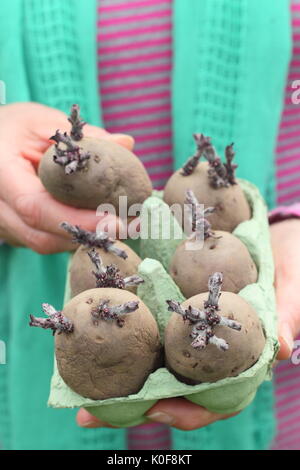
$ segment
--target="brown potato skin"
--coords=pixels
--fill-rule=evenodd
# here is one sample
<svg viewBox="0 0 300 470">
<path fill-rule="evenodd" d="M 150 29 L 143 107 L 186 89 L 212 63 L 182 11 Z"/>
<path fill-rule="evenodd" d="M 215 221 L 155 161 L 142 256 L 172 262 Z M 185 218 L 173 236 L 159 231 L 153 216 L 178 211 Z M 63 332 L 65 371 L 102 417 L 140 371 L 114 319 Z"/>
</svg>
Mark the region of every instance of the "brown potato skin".
<svg viewBox="0 0 300 470">
<path fill-rule="evenodd" d="M 152 194 L 152 184 L 142 163 L 134 154 L 117 143 L 106 140 L 85 137 L 77 143 L 85 152 L 89 152 L 91 155 L 86 168 L 69 175 L 65 175 L 64 168 L 53 161 L 54 145 L 50 146 L 42 157 L 39 167 L 39 176 L 44 186 L 54 198 L 64 203 L 78 208 L 95 209 L 101 204 L 110 203 L 115 207 L 117 216 L 119 212 L 119 196 L 127 196 L 128 207 L 135 203 L 141 203 Z"/>
<path fill-rule="evenodd" d="M 235 229 L 238 224 L 251 218 L 251 211 L 249 205 L 241 188 L 238 183 L 227 188 L 214 189 L 210 184 L 208 176 L 208 169 L 209 167 L 207 162 L 200 162 L 192 174 L 188 176 L 181 175 L 182 169 L 177 170 L 170 178 L 167 183 L 164 192 L 164 201 L 170 206 L 174 204 L 178 204 L 183 207 L 186 196 L 186 190 L 192 189 L 199 203 L 207 207 L 215 207 L 215 212 L 208 217 L 213 229 L 231 232 Z"/>
<path fill-rule="evenodd" d="M 91 248 L 88 248 L 81 245 L 76 251 L 73 256 L 70 267 L 70 278 L 71 296 L 73 297 L 86 290 L 96 288 L 96 283 L 95 277 L 92 273 L 94 268 L 88 254 Z M 140 257 L 128 246 L 120 241 L 116 240 L 114 245 L 121 250 L 125 250 L 128 256 L 126 260 L 110 252 L 106 252 L 103 248 L 95 248 L 96 251 L 100 256 L 104 265 L 106 266 L 114 263 L 120 270 L 120 274 L 125 277 L 137 274 L 139 265 L 141 261 Z M 126 289 L 136 294 L 137 287 L 133 286 Z"/>
<path fill-rule="evenodd" d="M 189 298 L 200 293 L 207 291 L 207 281 L 210 275 L 215 272 L 223 272 L 223 283 L 222 287 L 225 291 L 237 293 L 244 287 L 257 281 L 257 268 L 246 247 L 240 240 L 229 232 L 215 231 L 214 234 L 216 238 L 209 237 L 204 241 L 201 249 L 193 250 L 189 250 L 185 249 L 187 243 L 191 243 L 197 246 L 195 241 L 184 241 L 177 247 L 170 264 L 170 275 L 178 286 L 185 297 Z"/>
<path fill-rule="evenodd" d="M 99 400 L 130 395 L 138 392 L 142 387 L 148 376 L 160 365 L 161 349 L 158 328 L 155 320 L 151 313 L 144 303 L 133 294 L 124 290 L 109 288 L 87 290 L 74 298 L 64 307 L 63 314 L 75 324 L 73 333 L 55 334 L 55 347 L 58 370 L 65 383 L 73 390 L 84 397 Z M 91 311 L 101 300 L 110 299 L 110 305 L 118 305 L 128 301 L 139 300 L 139 308 L 134 312 L 124 315 L 125 324 L 121 327 L 114 321 L 99 320 L 98 326 L 93 325 Z"/>
<path fill-rule="evenodd" d="M 224 326 L 218 326 L 214 328 L 215 335 L 224 339 L 229 345 L 229 349 L 225 351 L 219 350 L 215 345 L 209 344 L 202 350 L 196 349 L 191 346 L 192 338 L 189 337 L 192 327 L 188 321 L 184 321 L 182 317 L 176 313 L 172 314 L 165 331 L 165 356 L 167 366 L 178 379 L 189 384 L 197 384 L 205 382 L 215 382 L 224 378 L 236 376 L 249 368 L 257 362 L 265 346 L 265 339 L 262 327 L 255 311 L 246 301 L 234 293 L 222 292 L 219 303 L 221 315 L 235 320 L 241 323 L 242 327 L 241 331 L 237 331 Z M 202 310 L 208 297 L 208 293 L 203 293 L 186 300 L 183 304 L 183 308 L 191 305 Z"/>
</svg>

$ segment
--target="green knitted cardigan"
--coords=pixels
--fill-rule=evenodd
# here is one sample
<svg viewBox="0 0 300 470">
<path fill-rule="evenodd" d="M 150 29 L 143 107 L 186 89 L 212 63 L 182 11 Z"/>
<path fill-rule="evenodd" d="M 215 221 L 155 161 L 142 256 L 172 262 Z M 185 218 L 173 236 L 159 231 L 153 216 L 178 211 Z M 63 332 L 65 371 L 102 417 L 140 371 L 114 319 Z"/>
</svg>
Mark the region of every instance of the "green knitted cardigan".
<svg viewBox="0 0 300 470">
<path fill-rule="evenodd" d="M 269 0 L 174 0 L 174 62 L 172 95 L 175 160 L 177 168 L 193 150 L 192 132 L 203 132 L 213 137 L 220 152 L 228 142 L 235 141 L 240 175 L 257 184 L 271 206 L 273 198 L 273 150 L 279 121 L 291 46 L 288 3 Z M 93 430 L 80 429 L 75 423 L 75 410 L 54 410 L 46 407 L 52 366 L 53 341 L 51 336 L 28 328 L 28 314 L 40 311 L 41 301 L 47 301 L 58 307 L 62 305 L 67 255 L 40 256 L 26 249 L 16 249 L 3 245 L 0 249 L 0 338 L 7 342 L 7 366 L 0 365 L 0 445 L 7 449 L 106 449 L 117 450 L 126 448 L 126 430 L 99 429 Z M 1 5 L 0 30 L 0 79 L 5 81 L 7 90 L 7 102 L 35 101 L 67 111 L 74 102 L 81 104 L 83 116 L 91 123 L 101 125 L 96 63 L 96 0 L 2 0 Z M 236 417 L 190 432 L 172 430 L 173 449 L 265 449 L 273 435 L 272 387 L 269 382 L 260 387 L 254 402 Z"/>
</svg>

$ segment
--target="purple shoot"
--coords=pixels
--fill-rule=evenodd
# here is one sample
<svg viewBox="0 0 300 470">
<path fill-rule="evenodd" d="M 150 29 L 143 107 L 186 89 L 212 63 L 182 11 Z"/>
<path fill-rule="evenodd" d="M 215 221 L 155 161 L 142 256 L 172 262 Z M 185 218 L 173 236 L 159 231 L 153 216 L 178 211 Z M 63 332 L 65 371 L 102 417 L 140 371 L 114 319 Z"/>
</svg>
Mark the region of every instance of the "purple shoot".
<svg viewBox="0 0 300 470">
<path fill-rule="evenodd" d="M 130 301 L 120 305 L 114 306 L 109 306 L 109 300 L 103 300 L 99 305 L 92 310 L 92 317 L 96 326 L 100 320 L 111 321 L 115 321 L 119 327 L 122 327 L 124 323 L 124 319 L 120 317 L 126 314 L 137 310 L 139 306 L 139 301 Z"/>
<path fill-rule="evenodd" d="M 80 107 L 76 104 L 74 104 L 71 108 L 70 116 L 68 119 L 72 126 L 70 134 L 73 140 L 78 141 L 82 139 L 83 138 L 83 134 L 82 130 L 86 122 L 83 121 L 80 116 Z"/>
<path fill-rule="evenodd" d="M 232 143 L 225 148 L 225 152 L 226 162 L 224 165 L 226 167 L 228 180 L 231 185 L 237 184 L 235 178 L 235 171 L 237 167 L 237 165 L 232 163 L 235 153 L 233 148 L 234 144 Z"/>
<path fill-rule="evenodd" d="M 205 308 L 213 309 L 215 310 L 219 310 L 218 303 L 221 293 L 221 288 L 223 281 L 223 274 L 219 272 L 215 273 L 209 277 L 208 283 L 209 295 L 208 300 L 204 303 Z"/>
<path fill-rule="evenodd" d="M 106 252 L 110 252 L 126 260 L 128 256 L 126 251 L 120 249 L 115 246 L 115 240 L 111 239 L 106 232 L 92 232 L 81 229 L 78 225 L 72 225 L 66 222 L 62 222 L 60 225 L 62 228 L 72 235 L 72 241 L 77 244 L 78 243 L 86 247 L 91 248 L 95 247 L 98 248 L 102 248 Z"/>
<path fill-rule="evenodd" d="M 96 288 L 107 287 L 111 287 L 115 288 L 124 289 L 130 286 L 135 286 L 140 284 L 144 282 L 142 278 L 137 275 L 130 276 L 125 278 L 120 274 L 120 271 L 117 266 L 113 264 L 106 266 L 103 265 L 101 258 L 94 248 L 87 252 L 89 256 L 96 269 L 93 273 L 96 279 Z"/>
<path fill-rule="evenodd" d="M 201 157 L 206 148 L 210 145 L 210 138 L 206 137 L 202 134 L 194 134 L 194 138 L 197 146 L 195 154 L 191 157 L 190 157 L 182 168 L 182 170 L 181 175 L 186 176 L 188 176 L 193 173 L 198 164 Z"/>
<path fill-rule="evenodd" d="M 56 331 L 58 334 L 65 333 L 72 333 L 74 328 L 72 323 L 63 315 L 61 311 L 57 311 L 54 307 L 47 303 L 43 303 L 42 308 L 44 312 L 49 318 L 40 318 L 30 315 L 30 321 L 29 326 L 40 327 L 44 329 L 52 329 L 54 335 Z"/>
<path fill-rule="evenodd" d="M 192 174 L 197 166 L 202 155 L 205 157 L 209 164 L 208 174 L 211 186 L 216 189 L 236 184 L 235 175 L 236 165 L 232 163 L 235 153 L 233 150 L 233 144 L 227 146 L 225 150 L 226 162 L 224 165 L 211 143 L 210 137 L 207 137 L 202 134 L 194 134 L 194 138 L 196 143 L 197 148 L 195 154 L 189 158 L 183 167 L 181 174 L 184 176 L 188 176 Z"/>
<path fill-rule="evenodd" d="M 216 189 L 223 187 L 227 187 L 230 185 L 227 176 L 227 171 L 225 166 L 222 162 L 220 158 L 217 154 L 216 149 L 210 144 L 205 150 L 204 155 L 207 160 L 209 164 L 209 168 L 208 173 L 211 185 Z"/>
<path fill-rule="evenodd" d="M 211 144 L 205 148 L 204 155 L 208 162 L 210 167 L 208 171 L 210 182 L 213 188 L 217 189 L 223 187 L 228 187 L 232 185 L 236 184 L 234 173 L 237 166 L 231 163 L 235 154 L 233 150 L 233 144 L 226 147 L 225 152 L 227 162 L 223 164 L 220 158 L 217 154 L 216 150 Z"/>
<path fill-rule="evenodd" d="M 218 302 L 221 292 L 221 288 L 223 277 L 221 273 L 215 272 L 209 279 L 208 285 L 209 289 L 209 298 L 204 304 L 204 310 L 200 310 L 189 305 L 187 309 L 183 308 L 178 302 L 171 300 L 167 300 L 168 310 L 178 313 L 182 316 L 184 321 L 188 321 L 193 327 L 190 335 L 193 340 L 191 346 L 196 349 L 204 349 L 209 344 L 213 344 L 221 350 L 225 351 L 230 347 L 225 340 L 216 336 L 213 331 L 214 327 L 218 325 L 225 326 L 238 331 L 241 331 L 241 324 L 235 321 L 222 316 L 217 313 L 219 309 Z"/>
<path fill-rule="evenodd" d="M 68 133 L 61 133 L 57 130 L 54 136 L 50 137 L 50 140 L 55 140 L 55 153 L 53 157 L 54 162 L 64 167 L 65 174 L 69 175 L 85 168 L 90 157 L 90 153 L 85 153 L 72 141 L 71 137 L 66 134 Z M 63 144 L 64 148 L 61 148 L 60 144 Z"/>
<path fill-rule="evenodd" d="M 192 190 L 187 190 L 186 195 L 185 204 L 187 204 L 189 208 L 190 212 L 190 220 L 192 231 L 192 236 L 189 238 L 194 238 L 195 235 L 200 235 L 201 239 L 203 235 L 204 240 L 210 237 L 216 238 L 213 231 L 211 229 L 211 225 L 206 217 L 214 212 L 215 208 L 209 207 L 203 210 L 203 206 L 199 203 Z"/>
<path fill-rule="evenodd" d="M 140 276 L 136 275 L 132 275 L 125 278 L 124 279 L 124 283 L 126 287 L 135 286 L 139 285 L 140 284 L 144 283 L 144 281 Z"/>
</svg>

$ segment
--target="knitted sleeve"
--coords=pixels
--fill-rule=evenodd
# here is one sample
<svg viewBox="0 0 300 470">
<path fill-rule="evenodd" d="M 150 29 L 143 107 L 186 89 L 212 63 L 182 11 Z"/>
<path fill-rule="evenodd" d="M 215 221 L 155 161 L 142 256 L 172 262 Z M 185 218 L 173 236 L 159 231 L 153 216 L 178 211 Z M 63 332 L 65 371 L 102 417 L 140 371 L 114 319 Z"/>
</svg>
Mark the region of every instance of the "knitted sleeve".
<svg viewBox="0 0 300 470">
<path fill-rule="evenodd" d="M 28 77 L 31 99 L 38 102 L 60 109 L 67 112 L 73 103 L 80 103 L 82 114 L 86 120 L 95 125 L 99 124 L 100 107 L 98 100 L 96 58 L 96 0 L 63 0 L 23 0 L 24 24 L 24 46 L 25 66 Z"/>
</svg>

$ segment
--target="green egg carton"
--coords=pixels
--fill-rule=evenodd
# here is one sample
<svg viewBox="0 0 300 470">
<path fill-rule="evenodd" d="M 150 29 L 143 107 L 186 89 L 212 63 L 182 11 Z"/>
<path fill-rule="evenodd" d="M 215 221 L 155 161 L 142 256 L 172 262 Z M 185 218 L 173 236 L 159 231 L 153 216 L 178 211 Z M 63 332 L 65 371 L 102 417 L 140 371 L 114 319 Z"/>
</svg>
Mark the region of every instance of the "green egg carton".
<svg viewBox="0 0 300 470">
<path fill-rule="evenodd" d="M 274 272 L 270 241 L 266 206 L 256 187 L 245 180 L 238 180 L 252 209 L 252 219 L 240 224 L 233 232 L 247 247 L 258 269 L 258 281 L 242 289 L 239 294 L 255 309 L 263 325 L 266 337 L 266 344 L 260 359 L 249 369 L 237 376 L 228 378 L 212 383 L 204 383 L 197 385 L 187 385 L 179 381 L 165 368 L 158 369 L 149 376 L 141 390 L 136 394 L 124 397 L 96 401 L 82 397 L 70 389 L 61 378 L 55 365 L 49 400 L 49 405 L 56 408 L 66 408 L 83 407 L 98 418 L 115 426 L 126 427 L 137 425 L 148 421 L 144 414 L 160 399 L 174 397 L 183 397 L 214 412 L 221 413 L 234 413 L 246 407 L 254 398 L 258 387 L 263 381 L 271 379 L 272 367 L 278 348 L 276 329 L 276 314 L 273 282 Z M 167 239 L 163 222 L 170 213 L 169 207 L 162 201 L 162 193 L 155 192 L 144 202 L 141 217 L 141 238 L 135 245 L 143 260 L 139 267 L 139 272 L 145 282 L 138 287 L 138 295 L 148 307 L 156 319 L 163 343 L 164 330 L 171 314 L 167 309 L 166 299 L 172 299 L 182 302 L 185 298 L 168 273 L 168 266 L 176 247 L 185 237 L 177 221 L 172 215 L 172 228 Z M 71 298 L 67 281 L 65 303 Z M 150 226 L 155 229 L 153 238 L 147 237 Z"/>
</svg>

